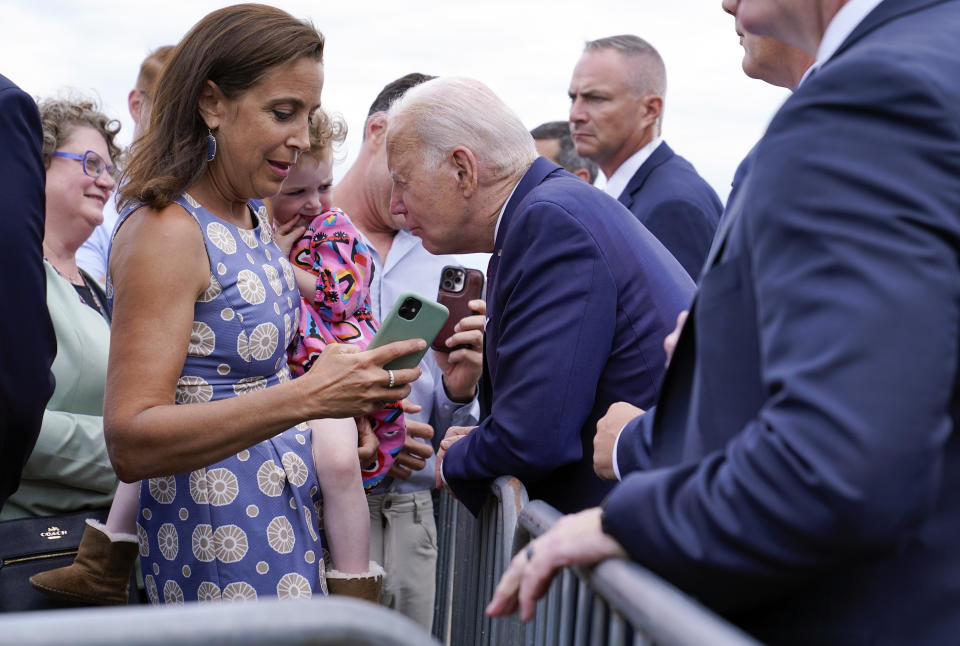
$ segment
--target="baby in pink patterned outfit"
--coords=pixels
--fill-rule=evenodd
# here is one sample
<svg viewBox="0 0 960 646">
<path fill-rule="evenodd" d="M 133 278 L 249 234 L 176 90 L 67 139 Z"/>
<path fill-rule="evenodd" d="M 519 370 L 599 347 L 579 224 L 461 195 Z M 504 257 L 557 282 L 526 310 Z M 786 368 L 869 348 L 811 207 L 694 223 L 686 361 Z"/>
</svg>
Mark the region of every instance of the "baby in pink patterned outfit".
<svg viewBox="0 0 960 646">
<path fill-rule="evenodd" d="M 371 314 L 369 286 L 373 264 L 366 246 L 346 214 L 339 209 L 333 208 L 315 217 L 289 255 L 294 266 L 307 272 L 313 277 L 313 294 L 303 295 L 296 346 L 289 349 L 290 368 L 295 377 L 304 374 L 326 346 L 332 343 L 349 343 L 365 349 L 376 332 L 378 325 Z M 369 492 L 377 492 L 387 485 L 383 481 L 404 441 L 405 431 L 400 403 L 396 402 L 369 416 L 372 427 L 380 443 L 375 461 L 362 467 L 363 486 Z"/>
<path fill-rule="evenodd" d="M 365 349 L 379 325 L 371 315 L 369 288 L 373 264 L 366 246 L 346 214 L 332 207 L 332 143 L 345 135 L 345 126 L 318 109 L 311 122 L 311 149 L 303 154 L 286 179 L 279 194 L 268 200 L 274 221 L 278 226 L 277 242 L 292 262 L 301 297 L 298 331 L 288 350 L 289 366 L 294 376 L 302 375 L 330 343 L 347 343 Z M 374 569 L 369 560 L 369 514 L 363 491 L 376 492 L 387 486 L 386 475 L 405 440 L 405 427 L 399 401 L 367 417 L 380 443 L 375 458 L 370 464 L 360 465 L 357 455 L 357 420 L 311 420 L 314 456 L 324 502 L 323 525 L 334 569 L 338 574 L 369 574 Z M 299 237 L 286 232 L 301 230 Z"/>
</svg>

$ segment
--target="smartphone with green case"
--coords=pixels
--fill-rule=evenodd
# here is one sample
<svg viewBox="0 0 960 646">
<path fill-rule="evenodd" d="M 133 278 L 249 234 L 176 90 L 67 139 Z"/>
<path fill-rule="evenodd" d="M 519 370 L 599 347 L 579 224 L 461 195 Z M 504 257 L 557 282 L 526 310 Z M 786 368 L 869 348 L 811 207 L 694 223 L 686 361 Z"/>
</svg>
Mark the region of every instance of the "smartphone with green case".
<svg viewBox="0 0 960 646">
<path fill-rule="evenodd" d="M 413 292 L 405 292 L 399 296 L 391 310 L 383 320 L 378 331 L 367 347 L 371 349 L 397 341 L 420 338 L 426 342 L 427 346 L 424 350 L 398 358 L 386 364 L 384 369 L 398 369 L 411 368 L 418 365 L 435 337 L 449 317 L 449 311 L 445 306 Z"/>
</svg>

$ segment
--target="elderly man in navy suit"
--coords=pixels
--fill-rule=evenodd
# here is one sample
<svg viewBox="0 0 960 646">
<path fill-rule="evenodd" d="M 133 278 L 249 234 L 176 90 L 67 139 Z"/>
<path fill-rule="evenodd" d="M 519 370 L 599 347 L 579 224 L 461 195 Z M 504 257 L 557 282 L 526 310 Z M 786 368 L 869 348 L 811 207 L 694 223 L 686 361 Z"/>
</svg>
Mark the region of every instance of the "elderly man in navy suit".
<svg viewBox="0 0 960 646">
<path fill-rule="evenodd" d="M 605 191 L 625 205 L 660 241 L 676 258 L 693 279 L 697 279 L 714 235 L 723 206 L 716 194 L 688 161 L 676 154 L 661 137 L 666 81 L 665 65 L 658 52 L 648 42 L 634 35 L 618 35 L 588 42 L 573 72 L 569 88 L 571 104 L 569 118 L 577 153 L 598 163 L 606 178 Z"/>
<path fill-rule="evenodd" d="M 516 586 L 523 580 L 521 603 L 527 616 L 553 568 L 625 553 L 695 595 L 765 642 L 781 644 L 954 644 L 960 631 L 960 500 L 959 371 L 960 361 L 960 110 L 960 0 L 723 0 L 740 29 L 777 38 L 817 56 L 811 71 L 776 115 L 755 150 L 711 252 L 689 320 L 682 331 L 656 409 L 632 420 L 617 406 L 598 426 L 624 427 L 616 454 L 624 479 L 599 508 L 571 516 L 532 544 L 532 558 L 517 556 L 489 611 L 504 613 L 516 606 Z"/>
<path fill-rule="evenodd" d="M 438 454 L 438 471 L 456 496 L 475 514 L 480 510 L 492 478 L 510 474 L 522 479 L 532 496 L 543 498 L 567 512 L 597 504 L 612 486 L 593 474 L 591 446 L 597 420 L 613 401 L 654 402 L 665 360 L 661 341 L 693 294 L 693 283 L 668 251 L 618 202 L 536 154 L 532 138 L 520 120 L 486 86 L 468 79 L 440 78 L 410 89 L 390 110 L 387 134 L 388 164 L 393 182 L 391 212 L 403 215 L 409 228 L 431 253 L 493 252 L 488 271 L 484 366 L 480 390 L 482 420 L 478 427 L 449 429 Z"/>
<path fill-rule="evenodd" d="M 42 130 L 37 106 L 31 98 L 7 78 L 0 75 L 0 160 L 0 193 L 3 197 L 0 219 L 0 255 L 4 276 L 0 283 L 0 302 L 5 303 L 5 313 L 0 319 L 0 336 L 4 348 L 0 366 L 0 506 L 17 489 L 24 464 L 32 451 L 40 429 L 44 408 L 53 390 L 53 380 L 50 368 L 56 353 L 56 343 L 46 303 L 44 274 L 41 247 L 45 215 L 45 173 L 41 157 Z"/>
</svg>

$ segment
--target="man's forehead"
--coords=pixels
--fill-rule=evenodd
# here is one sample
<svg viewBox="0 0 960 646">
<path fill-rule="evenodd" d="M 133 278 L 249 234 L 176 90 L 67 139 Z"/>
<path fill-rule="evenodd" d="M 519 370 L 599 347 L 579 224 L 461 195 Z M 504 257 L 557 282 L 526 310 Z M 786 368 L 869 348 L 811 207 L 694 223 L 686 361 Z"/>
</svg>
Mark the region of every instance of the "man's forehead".
<svg viewBox="0 0 960 646">
<path fill-rule="evenodd" d="M 620 53 L 612 49 L 601 49 L 603 50 L 589 51 L 585 52 L 576 66 L 571 79 L 570 87 L 581 91 L 601 86 L 617 86 L 625 83 L 630 72 L 628 63 Z"/>
<path fill-rule="evenodd" d="M 387 134 L 387 147 L 388 155 L 393 156 L 400 155 L 417 150 L 420 144 L 420 140 L 416 133 L 416 129 L 404 123 L 391 121 Z"/>
</svg>

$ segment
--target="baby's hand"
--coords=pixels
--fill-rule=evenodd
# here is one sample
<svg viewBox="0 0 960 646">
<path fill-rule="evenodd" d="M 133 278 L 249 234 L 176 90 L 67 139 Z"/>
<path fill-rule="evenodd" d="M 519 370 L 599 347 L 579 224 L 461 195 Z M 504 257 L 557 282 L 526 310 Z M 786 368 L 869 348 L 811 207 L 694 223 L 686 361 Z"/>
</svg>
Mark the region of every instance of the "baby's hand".
<svg viewBox="0 0 960 646">
<path fill-rule="evenodd" d="M 307 228 L 299 217 L 295 217 L 285 223 L 274 225 L 274 240 L 285 256 L 289 258 L 292 247 L 303 235 Z"/>
<path fill-rule="evenodd" d="M 373 430 L 372 425 L 368 416 L 364 415 L 355 418 L 358 434 L 358 457 L 361 465 L 365 466 L 376 458 L 379 440 Z"/>
</svg>

